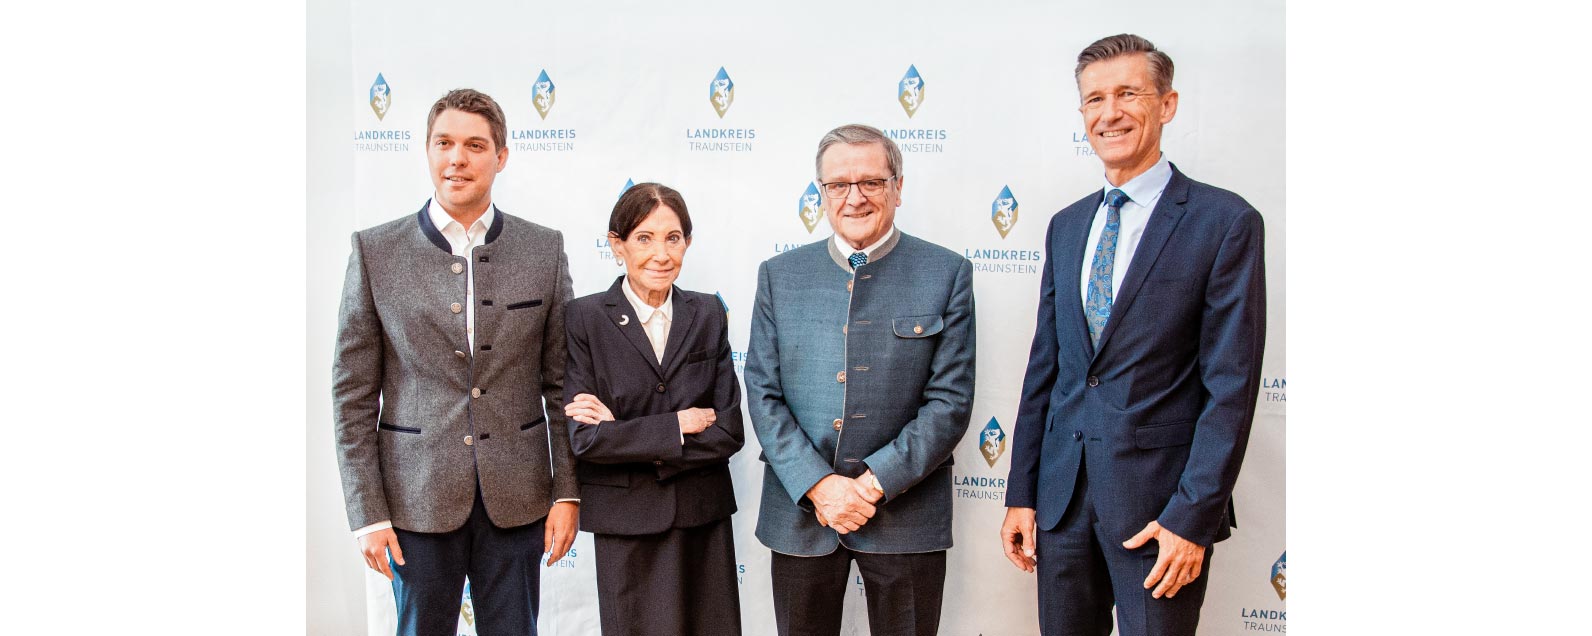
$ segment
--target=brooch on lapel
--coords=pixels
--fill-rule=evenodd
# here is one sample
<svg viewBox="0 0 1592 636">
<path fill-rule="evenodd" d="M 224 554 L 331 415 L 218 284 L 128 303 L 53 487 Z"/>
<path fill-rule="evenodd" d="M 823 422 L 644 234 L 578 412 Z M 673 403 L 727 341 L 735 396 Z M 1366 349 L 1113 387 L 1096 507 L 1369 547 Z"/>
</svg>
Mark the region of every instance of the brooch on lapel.
<svg viewBox="0 0 1592 636">
<path fill-rule="evenodd" d="M 629 319 L 628 315 L 622 315 L 620 320 L 618 324 L 622 326 L 629 324 Z"/>
</svg>

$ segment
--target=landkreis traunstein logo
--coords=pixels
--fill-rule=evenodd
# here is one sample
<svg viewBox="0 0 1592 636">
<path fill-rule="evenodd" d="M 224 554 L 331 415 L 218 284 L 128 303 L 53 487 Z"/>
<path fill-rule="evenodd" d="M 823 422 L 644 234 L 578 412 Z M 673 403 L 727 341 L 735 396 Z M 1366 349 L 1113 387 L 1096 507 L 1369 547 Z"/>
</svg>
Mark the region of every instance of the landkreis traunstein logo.
<svg viewBox="0 0 1592 636">
<path fill-rule="evenodd" d="M 377 118 L 379 123 L 372 124 L 361 117 L 358 121 L 369 127 L 355 128 L 353 137 L 355 152 L 407 152 L 411 151 L 412 131 L 406 128 L 386 128 L 381 122 L 392 107 L 392 89 L 382 73 L 378 73 L 373 84 L 369 86 L 365 103 Z"/>
<path fill-rule="evenodd" d="M 1019 204 L 1007 185 L 1003 187 L 991 204 L 991 222 L 1004 240 L 1018 221 Z"/>
<path fill-rule="evenodd" d="M 909 69 L 898 83 L 897 92 L 898 101 L 910 118 L 913 117 L 922 104 L 925 96 L 925 82 L 914 65 L 909 65 Z"/>
<path fill-rule="evenodd" d="M 369 90 L 369 105 L 378 118 L 378 121 L 383 120 L 391 105 L 391 88 L 380 72 Z"/>
<path fill-rule="evenodd" d="M 532 98 L 534 107 L 543 121 L 546 119 L 553 106 L 556 99 L 556 87 L 548 75 L 545 69 L 542 69 L 538 77 L 533 84 Z"/>
<path fill-rule="evenodd" d="M 810 235 L 814 230 L 823 216 L 822 209 L 822 195 L 816 184 L 810 182 L 798 200 L 798 216 Z"/>
<path fill-rule="evenodd" d="M 722 66 L 710 83 L 710 102 L 720 118 L 724 117 L 734 100 L 734 83 Z"/>
<path fill-rule="evenodd" d="M 1004 453 L 1006 449 L 1006 434 L 999 424 L 996 418 L 992 417 L 980 433 L 980 440 L 979 449 L 987 464 L 992 468 Z"/>
<path fill-rule="evenodd" d="M 1270 582 L 1280 600 L 1286 600 L 1286 553 L 1285 551 L 1273 565 L 1272 564 Z"/>
</svg>

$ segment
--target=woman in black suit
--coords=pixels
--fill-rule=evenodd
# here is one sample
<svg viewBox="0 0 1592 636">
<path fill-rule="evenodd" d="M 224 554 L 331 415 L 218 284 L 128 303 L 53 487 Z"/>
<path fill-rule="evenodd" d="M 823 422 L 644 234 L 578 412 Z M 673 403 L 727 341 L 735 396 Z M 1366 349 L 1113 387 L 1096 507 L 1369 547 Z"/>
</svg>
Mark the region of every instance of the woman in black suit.
<svg viewBox="0 0 1592 636">
<path fill-rule="evenodd" d="M 603 634 L 741 634 L 731 514 L 737 509 L 727 460 L 744 444 L 739 391 L 728 340 L 726 314 L 716 297 L 674 287 L 691 239 L 691 221 L 680 193 L 657 183 L 641 183 L 624 192 L 610 216 L 608 239 L 627 271 L 607 291 L 577 299 L 567 306 L 566 412 L 581 485 L 581 529 L 594 533 L 601 623 Z"/>
</svg>

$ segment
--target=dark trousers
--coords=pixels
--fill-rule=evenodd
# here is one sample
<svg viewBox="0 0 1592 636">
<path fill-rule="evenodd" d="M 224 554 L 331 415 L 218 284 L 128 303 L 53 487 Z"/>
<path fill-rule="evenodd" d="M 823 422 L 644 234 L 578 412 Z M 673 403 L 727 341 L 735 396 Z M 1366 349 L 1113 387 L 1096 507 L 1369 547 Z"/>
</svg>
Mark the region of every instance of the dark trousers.
<svg viewBox="0 0 1592 636">
<path fill-rule="evenodd" d="M 599 609 L 603 636 L 648 635 L 741 636 L 738 582 L 732 523 L 726 518 L 702 526 L 672 529 L 658 534 L 632 536 L 604 534 L 594 534 Z"/>
<path fill-rule="evenodd" d="M 1133 535 L 1118 536 L 1105 532 L 1097 516 L 1088 479 L 1080 465 L 1077 488 L 1069 507 L 1054 530 L 1037 532 L 1039 616 L 1042 636 L 1108 636 L 1113 628 L 1112 608 L 1115 604 L 1120 636 L 1194 636 L 1208 581 L 1213 546 L 1206 549 L 1200 577 L 1179 589 L 1175 597 L 1151 598 L 1153 590 L 1142 587 L 1158 557 L 1158 543 L 1153 539 L 1136 550 L 1126 550 L 1121 544 Z"/>
<path fill-rule="evenodd" d="M 946 566 L 946 551 L 912 554 L 881 554 L 854 552 L 841 545 L 829 555 L 810 557 L 791 556 L 775 552 L 771 556 L 771 570 L 777 630 L 781 636 L 837 636 L 840 632 L 844 597 L 850 588 L 847 580 L 852 559 L 856 560 L 864 585 L 871 634 L 875 636 L 933 636 L 937 631 L 941 614 Z"/>
<path fill-rule="evenodd" d="M 466 576 L 470 581 L 476 633 L 480 636 L 535 636 L 539 599 L 539 558 L 542 554 L 545 519 L 523 526 L 504 529 L 491 524 L 478 491 L 472 512 L 463 527 L 446 533 L 425 533 L 394 529 L 407 565 L 391 564 L 395 575 L 392 584 L 397 607 L 399 636 L 455 636 L 457 628 Z"/>
</svg>

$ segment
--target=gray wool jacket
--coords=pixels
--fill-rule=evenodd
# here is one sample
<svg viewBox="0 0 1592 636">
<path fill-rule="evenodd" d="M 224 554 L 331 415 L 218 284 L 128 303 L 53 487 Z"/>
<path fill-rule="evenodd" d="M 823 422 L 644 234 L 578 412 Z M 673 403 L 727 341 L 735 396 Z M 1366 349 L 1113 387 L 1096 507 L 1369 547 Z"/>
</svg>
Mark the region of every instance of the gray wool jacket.
<svg viewBox="0 0 1592 636">
<path fill-rule="evenodd" d="M 466 337 L 466 257 L 455 255 L 422 206 L 418 213 L 354 233 L 339 318 L 333 376 L 335 441 L 349 523 L 352 530 L 390 519 L 396 528 L 419 532 L 444 532 L 463 526 L 473 505 L 477 484 L 488 516 L 499 528 L 527 525 L 544 517 L 556 499 L 580 497 L 563 412 L 562 388 L 565 362 L 564 307 L 573 294 L 560 232 L 499 212 L 482 245 L 473 250 L 475 286 L 475 340 L 473 350 Z"/>
</svg>

